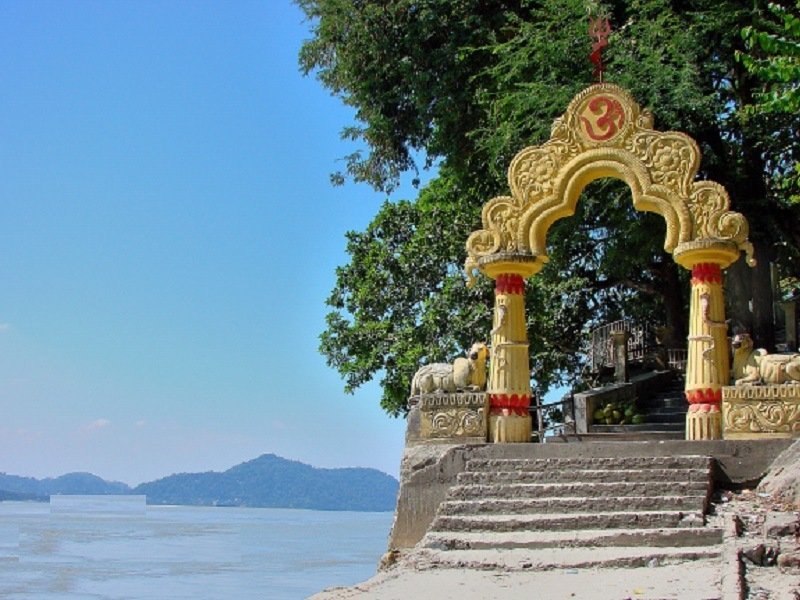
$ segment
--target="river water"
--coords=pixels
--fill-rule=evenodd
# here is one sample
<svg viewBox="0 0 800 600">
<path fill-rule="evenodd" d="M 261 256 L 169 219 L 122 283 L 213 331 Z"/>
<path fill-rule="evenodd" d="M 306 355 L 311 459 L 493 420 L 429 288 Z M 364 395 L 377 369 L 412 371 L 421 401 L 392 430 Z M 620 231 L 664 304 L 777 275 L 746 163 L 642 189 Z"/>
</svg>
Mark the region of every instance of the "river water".
<svg viewBox="0 0 800 600">
<path fill-rule="evenodd" d="M 392 513 L 327 512 L 305 510 L 170 506 L 145 506 L 143 496 L 56 496 L 48 503 L 0 502 L 0 598 L 9 600 L 102 599 L 116 600 L 165 599 L 242 599 L 291 600 L 304 598 L 329 586 L 351 585 L 371 577 L 386 547 Z"/>
</svg>

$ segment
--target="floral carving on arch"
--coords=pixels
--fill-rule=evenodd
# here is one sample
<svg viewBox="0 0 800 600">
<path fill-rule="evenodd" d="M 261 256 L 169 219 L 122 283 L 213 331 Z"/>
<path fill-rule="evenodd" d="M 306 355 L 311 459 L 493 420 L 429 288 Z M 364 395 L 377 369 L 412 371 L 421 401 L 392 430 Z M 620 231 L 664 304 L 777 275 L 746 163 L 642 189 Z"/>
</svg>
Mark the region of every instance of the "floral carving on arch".
<svg viewBox="0 0 800 600">
<path fill-rule="evenodd" d="M 636 210 L 659 213 L 666 221 L 665 250 L 678 256 L 683 248 L 716 247 L 733 260 L 743 249 L 752 263 L 752 246 L 748 240 L 748 223 L 742 214 L 730 210 L 730 199 L 722 185 L 709 181 L 696 181 L 701 155 L 695 141 L 683 133 L 654 131 L 652 114 L 640 107 L 624 89 L 612 84 L 596 84 L 582 91 L 570 103 L 565 113 L 553 123 L 550 140 L 541 145 L 525 148 L 515 156 L 509 167 L 508 178 L 511 196 L 496 197 L 485 204 L 482 211 L 482 229 L 472 233 L 467 240 L 466 274 L 472 281 L 475 269 L 487 272 L 494 263 L 523 262 L 529 265 L 529 274 L 535 274 L 547 261 L 546 236 L 551 224 L 574 213 L 580 194 L 588 183 L 603 177 L 621 178 L 631 189 L 633 204 Z"/>
</svg>

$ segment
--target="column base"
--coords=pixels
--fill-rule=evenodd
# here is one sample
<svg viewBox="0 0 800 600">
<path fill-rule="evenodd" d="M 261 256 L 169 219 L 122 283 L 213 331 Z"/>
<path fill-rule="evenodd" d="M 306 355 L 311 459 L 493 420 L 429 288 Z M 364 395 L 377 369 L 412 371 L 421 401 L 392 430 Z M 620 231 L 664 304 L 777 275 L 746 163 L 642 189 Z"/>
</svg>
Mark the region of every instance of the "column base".
<svg viewBox="0 0 800 600">
<path fill-rule="evenodd" d="M 495 443 L 522 443 L 531 441 L 532 425 L 532 420 L 530 415 L 522 416 L 518 415 L 513 414 L 503 414 L 491 415 L 489 419 L 489 441 Z"/>
<path fill-rule="evenodd" d="M 690 412 L 687 413 L 686 420 L 686 440 L 715 440 L 722 439 L 722 420 L 721 413 L 718 406 L 714 405 L 698 404 L 690 405 Z"/>
</svg>

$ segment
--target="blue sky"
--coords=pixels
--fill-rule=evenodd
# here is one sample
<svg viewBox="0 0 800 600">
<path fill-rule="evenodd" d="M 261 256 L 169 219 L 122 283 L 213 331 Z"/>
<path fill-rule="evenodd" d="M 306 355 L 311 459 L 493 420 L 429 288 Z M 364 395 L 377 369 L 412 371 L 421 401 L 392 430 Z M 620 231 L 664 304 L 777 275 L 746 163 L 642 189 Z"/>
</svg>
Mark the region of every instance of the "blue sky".
<svg viewBox="0 0 800 600">
<path fill-rule="evenodd" d="M 378 406 L 379 390 L 374 384 L 349 397 L 316 350 L 336 266 L 346 262 L 344 232 L 363 228 L 385 198 L 364 185 L 330 186 L 329 175 L 354 148 L 339 139 L 339 130 L 353 122 L 352 112 L 297 67 L 297 52 L 309 33 L 300 11 L 288 1 L 185 2 L 0 0 L 0 472 L 41 477 L 81 470 L 133 484 L 178 472 L 222 470 L 267 451 L 322 467 L 366 466 L 398 474 L 405 423 L 387 416 Z M 406 185 L 393 198 L 415 195 Z"/>
</svg>

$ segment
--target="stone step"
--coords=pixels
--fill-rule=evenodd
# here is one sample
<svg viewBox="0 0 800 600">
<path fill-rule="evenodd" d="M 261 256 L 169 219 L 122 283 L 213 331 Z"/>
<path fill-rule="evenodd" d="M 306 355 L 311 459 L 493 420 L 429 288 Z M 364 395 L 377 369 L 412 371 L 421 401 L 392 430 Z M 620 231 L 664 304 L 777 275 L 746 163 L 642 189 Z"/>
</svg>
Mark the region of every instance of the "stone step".
<svg viewBox="0 0 800 600">
<path fill-rule="evenodd" d="M 704 527 L 690 527 L 688 528 L 646 529 L 598 529 L 555 531 L 470 532 L 428 532 L 421 542 L 421 546 L 441 550 L 518 549 L 625 546 L 630 547 L 688 547 L 707 546 L 723 543 L 723 529 Z"/>
<path fill-rule="evenodd" d="M 518 515 L 437 515 L 428 531 L 448 532 L 457 531 L 492 531 L 496 532 L 595 529 L 689 527 L 703 527 L 704 518 L 701 512 L 667 511 L 640 511 L 632 512 L 565 513 Z"/>
<path fill-rule="evenodd" d="M 420 550 L 420 555 L 428 568 L 452 568 L 476 570 L 521 571 L 529 570 L 534 571 L 560 569 L 658 567 L 680 563 L 702 561 L 719 561 L 721 554 L 721 546 L 695 547 L 690 548 L 670 547 L 656 548 L 638 547 L 576 548 L 513 549 L 476 550 L 451 550 L 447 551 L 427 549 Z"/>
<path fill-rule="evenodd" d="M 646 409 L 659 407 L 670 408 L 677 410 L 683 409 L 684 414 L 687 410 L 689 405 L 682 393 L 680 396 L 674 396 L 650 398 L 637 400 L 636 405 L 639 409 Z"/>
<path fill-rule="evenodd" d="M 685 428 L 685 415 L 682 415 L 680 421 L 669 422 L 661 421 L 649 421 L 639 424 L 616 424 L 618 425 L 595 424 L 590 426 L 590 431 L 597 433 L 614 433 L 637 434 L 651 432 L 659 432 L 680 433 L 683 435 Z"/>
<path fill-rule="evenodd" d="M 681 386 L 663 390 L 649 397 L 656 400 L 662 400 L 675 398 L 679 398 L 685 400 L 685 388 Z"/>
<path fill-rule="evenodd" d="M 654 426 L 651 425 L 647 431 L 639 431 L 634 433 L 600 432 L 592 432 L 585 434 L 577 434 L 569 436 L 571 441 L 608 443 L 609 442 L 643 442 L 652 441 L 685 440 L 685 431 L 670 431 L 654 430 Z"/>
<path fill-rule="evenodd" d="M 552 468 L 577 470 L 592 469 L 619 469 L 623 470 L 640 469 L 711 469 L 713 465 L 713 459 L 707 456 L 697 455 L 678 455 L 674 456 L 604 457 L 534 458 L 480 459 L 472 459 L 468 461 L 466 467 L 468 471 L 539 471 Z"/>
<path fill-rule="evenodd" d="M 671 410 L 667 408 L 649 411 L 645 416 L 646 420 L 646 424 L 679 423 L 683 426 L 686 420 L 686 410 Z"/>
<path fill-rule="evenodd" d="M 455 485 L 449 489 L 448 500 L 470 499 L 511 498 L 586 497 L 627 497 L 677 495 L 706 495 L 709 488 L 708 481 L 679 482 L 667 480 L 666 481 L 610 482 L 525 483 Z"/>
<path fill-rule="evenodd" d="M 513 471 L 468 471 L 457 474 L 457 483 L 461 485 L 480 484 L 569 482 L 579 481 L 587 483 L 592 482 L 640 482 L 663 481 L 702 482 L 708 484 L 710 477 L 709 469 L 660 469 L 656 468 L 646 469 L 574 469 L 546 468 L 540 471 L 523 470 Z"/>
<path fill-rule="evenodd" d="M 496 498 L 469 500 L 448 500 L 439 505 L 438 514 L 443 515 L 518 514 L 539 514 L 598 511 L 632 512 L 637 511 L 665 511 L 678 510 L 701 513 L 705 511 L 707 500 L 706 495 L 678 496 L 671 496 L 581 497 L 519 498 Z"/>
</svg>

